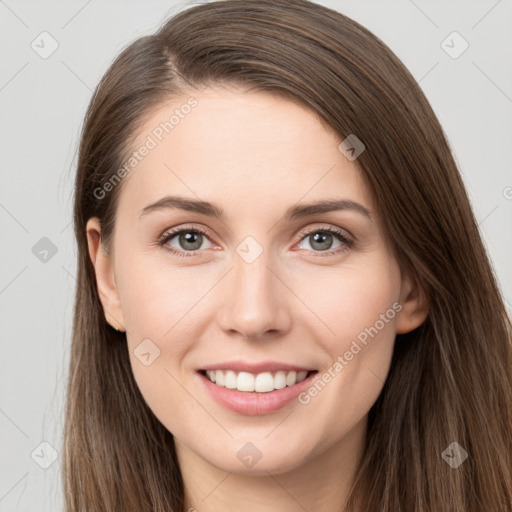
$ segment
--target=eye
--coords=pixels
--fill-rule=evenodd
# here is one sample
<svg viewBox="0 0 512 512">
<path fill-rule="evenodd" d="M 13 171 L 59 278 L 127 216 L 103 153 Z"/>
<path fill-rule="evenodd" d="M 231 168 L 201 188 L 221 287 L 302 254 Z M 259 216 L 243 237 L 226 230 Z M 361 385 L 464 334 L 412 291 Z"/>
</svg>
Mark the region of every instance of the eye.
<svg viewBox="0 0 512 512">
<path fill-rule="evenodd" d="M 159 245 L 163 246 L 176 239 L 174 243 L 167 245 L 167 250 L 176 255 L 182 257 L 194 256 L 194 252 L 203 249 L 208 248 L 203 246 L 203 241 L 208 240 L 207 233 L 199 228 L 186 227 L 164 233 L 159 240 Z"/>
<path fill-rule="evenodd" d="M 307 241 L 312 249 L 313 252 L 323 252 L 322 256 L 326 256 L 343 252 L 353 246 L 354 240 L 345 232 L 335 228 L 328 227 L 319 229 L 319 228 L 302 233 L 303 236 L 300 243 Z M 338 241 L 338 245 L 333 248 L 333 243 Z"/>
</svg>

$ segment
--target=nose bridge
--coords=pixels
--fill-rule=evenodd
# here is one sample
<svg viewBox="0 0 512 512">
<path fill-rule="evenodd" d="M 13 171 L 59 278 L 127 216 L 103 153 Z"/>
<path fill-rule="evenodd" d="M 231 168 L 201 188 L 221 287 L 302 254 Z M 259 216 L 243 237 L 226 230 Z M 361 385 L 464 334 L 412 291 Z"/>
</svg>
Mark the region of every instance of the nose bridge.
<svg viewBox="0 0 512 512">
<path fill-rule="evenodd" d="M 237 296 L 239 301 L 247 301 L 248 297 L 253 299 L 249 302 L 254 303 L 257 298 L 265 298 L 267 303 L 273 300 L 272 285 L 271 281 L 273 276 L 269 269 L 270 259 L 266 253 L 260 255 L 254 261 L 249 262 L 238 256 L 235 259 L 235 263 L 233 271 L 233 280 L 235 281 L 234 292 Z"/>
<path fill-rule="evenodd" d="M 233 259 L 233 269 L 230 273 L 227 289 L 222 291 L 227 294 L 223 297 L 219 320 L 223 329 L 230 331 L 234 330 L 246 337 L 256 338 L 268 331 L 281 331 L 287 329 L 289 324 L 289 313 L 286 308 L 286 298 L 283 294 L 279 281 L 268 267 L 272 267 L 270 252 L 258 249 L 254 243 L 249 240 L 246 245 L 240 244 Z"/>
</svg>

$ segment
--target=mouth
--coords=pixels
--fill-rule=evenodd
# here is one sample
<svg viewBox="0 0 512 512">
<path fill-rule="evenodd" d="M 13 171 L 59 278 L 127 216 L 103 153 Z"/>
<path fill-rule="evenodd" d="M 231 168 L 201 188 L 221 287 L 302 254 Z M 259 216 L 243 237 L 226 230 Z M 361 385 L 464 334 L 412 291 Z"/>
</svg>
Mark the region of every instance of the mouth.
<svg viewBox="0 0 512 512">
<path fill-rule="evenodd" d="M 269 371 L 261 371 L 260 365 L 260 373 L 253 373 L 245 371 L 237 371 L 233 369 L 216 369 L 212 367 L 196 371 L 205 392 L 215 401 L 224 408 L 238 414 L 249 416 L 263 415 L 275 412 L 292 403 L 305 390 L 312 385 L 318 371 L 300 368 Z"/>
<path fill-rule="evenodd" d="M 301 371 L 289 370 L 265 371 L 258 373 L 253 373 L 244 371 L 240 371 L 216 369 L 202 369 L 197 372 L 217 386 L 228 389 L 245 393 L 267 393 L 293 386 L 309 378 L 314 374 L 319 372 L 316 370 L 299 370 Z"/>
</svg>

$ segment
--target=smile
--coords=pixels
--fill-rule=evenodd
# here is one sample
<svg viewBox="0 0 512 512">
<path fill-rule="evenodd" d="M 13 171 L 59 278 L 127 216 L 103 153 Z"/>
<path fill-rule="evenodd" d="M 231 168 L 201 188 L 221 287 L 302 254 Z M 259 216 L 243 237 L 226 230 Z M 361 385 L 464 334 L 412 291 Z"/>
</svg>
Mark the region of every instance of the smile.
<svg viewBox="0 0 512 512">
<path fill-rule="evenodd" d="M 311 385 L 315 376 L 319 372 L 315 370 L 287 371 L 282 370 L 253 373 L 242 371 L 209 369 L 196 372 L 206 391 L 217 403 L 234 412 L 246 415 L 260 415 L 277 411 L 294 400 L 297 396 Z"/>
<path fill-rule="evenodd" d="M 307 377 L 308 371 L 287 371 L 265 372 L 254 374 L 242 371 L 238 372 L 231 370 L 209 370 L 204 372 L 210 380 L 218 386 L 245 392 L 256 392 L 265 393 L 291 386 L 303 380 Z"/>
</svg>

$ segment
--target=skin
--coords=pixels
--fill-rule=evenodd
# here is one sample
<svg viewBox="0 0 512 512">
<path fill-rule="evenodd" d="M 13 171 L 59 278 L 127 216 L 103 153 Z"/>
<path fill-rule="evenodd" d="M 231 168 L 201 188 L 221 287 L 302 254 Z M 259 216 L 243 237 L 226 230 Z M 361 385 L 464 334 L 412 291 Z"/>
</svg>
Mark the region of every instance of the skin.
<svg viewBox="0 0 512 512">
<path fill-rule="evenodd" d="M 112 253 L 106 255 L 99 244 L 100 222 L 94 217 L 86 224 L 90 253 L 107 322 L 126 330 L 132 368 L 141 393 L 156 416 L 175 437 L 178 458 L 185 485 L 187 507 L 203 512 L 224 511 L 340 511 L 363 451 L 368 411 L 379 396 L 388 372 L 396 333 L 405 333 L 421 325 L 428 313 L 428 305 L 398 266 L 385 239 L 372 195 L 355 161 L 350 161 L 337 149 L 342 139 L 326 126 L 312 110 L 275 95 L 217 86 L 174 98 L 150 113 L 140 130 L 133 148 L 138 148 L 155 127 L 193 95 L 199 103 L 125 178 L 118 206 Z M 365 328 L 372 326 L 396 302 L 403 307 L 307 405 L 295 400 L 276 412 L 255 416 L 234 413 L 217 404 L 204 389 L 196 371 L 207 364 L 241 358 L 249 361 L 280 360 L 325 372 Z M 156 243 L 159 236 L 172 228 L 192 224 L 209 232 L 192 257 L 177 257 Z M 140 209 L 169 194 L 216 203 L 226 212 L 223 221 L 206 215 L 174 209 L 156 211 L 139 218 Z M 292 221 L 282 218 L 287 207 L 329 198 L 353 200 L 369 209 L 372 219 L 351 210 L 327 212 Z M 325 227 L 339 228 L 357 241 L 349 248 L 334 235 L 321 246 L 310 237 Z M 264 249 L 251 264 L 237 254 L 237 246 L 249 235 Z M 133 352 L 148 337 L 161 353 L 149 366 L 143 365 Z M 245 467 L 236 454 L 249 441 L 263 454 L 253 467 Z M 190 254 L 190 243 L 180 242 L 178 234 L 166 246 Z"/>
</svg>

